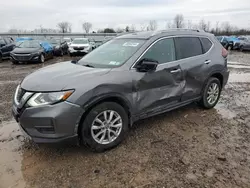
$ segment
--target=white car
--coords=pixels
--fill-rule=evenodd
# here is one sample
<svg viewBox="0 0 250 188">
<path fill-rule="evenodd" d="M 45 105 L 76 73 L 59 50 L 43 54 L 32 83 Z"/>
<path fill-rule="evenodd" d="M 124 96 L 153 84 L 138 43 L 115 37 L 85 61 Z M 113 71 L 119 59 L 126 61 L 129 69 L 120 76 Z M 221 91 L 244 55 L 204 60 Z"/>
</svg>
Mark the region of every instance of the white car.
<svg viewBox="0 0 250 188">
<path fill-rule="evenodd" d="M 63 38 L 63 41 L 66 41 L 67 45 L 70 46 L 72 42 L 72 39 L 70 38 Z"/>
<path fill-rule="evenodd" d="M 70 56 L 77 55 L 84 55 L 92 51 L 93 48 L 88 38 L 75 38 L 72 42 L 68 49 L 69 51 Z"/>
</svg>

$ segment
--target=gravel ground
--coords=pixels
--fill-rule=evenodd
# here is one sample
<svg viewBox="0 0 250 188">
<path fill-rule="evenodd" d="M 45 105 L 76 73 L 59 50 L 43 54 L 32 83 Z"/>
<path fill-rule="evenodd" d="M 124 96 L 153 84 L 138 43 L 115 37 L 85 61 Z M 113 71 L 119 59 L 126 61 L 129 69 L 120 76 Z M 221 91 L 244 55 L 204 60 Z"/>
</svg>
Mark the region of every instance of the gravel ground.
<svg viewBox="0 0 250 188">
<path fill-rule="evenodd" d="M 139 187 L 147 188 L 156 187 L 188 187 L 192 188 L 208 187 L 221 188 L 250 187 L 250 88 L 250 54 L 235 52 L 231 52 L 229 59 L 229 65 L 231 72 L 229 82 L 223 92 L 219 103 L 215 109 L 204 110 L 193 104 L 177 110 L 141 121 L 137 122 L 130 132 L 126 140 L 119 147 L 104 153 L 93 153 L 81 146 L 59 146 L 37 145 L 25 138 L 12 118 L 10 112 L 14 90 L 18 83 L 28 74 L 43 66 L 69 59 L 69 57 L 57 58 L 49 61 L 44 64 L 34 65 L 35 64 L 13 66 L 8 60 L 0 64 L 0 184 L 0 188 L 15 187 L 36 187 L 40 188 L 61 187 L 73 188 L 88 187 Z"/>
</svg>

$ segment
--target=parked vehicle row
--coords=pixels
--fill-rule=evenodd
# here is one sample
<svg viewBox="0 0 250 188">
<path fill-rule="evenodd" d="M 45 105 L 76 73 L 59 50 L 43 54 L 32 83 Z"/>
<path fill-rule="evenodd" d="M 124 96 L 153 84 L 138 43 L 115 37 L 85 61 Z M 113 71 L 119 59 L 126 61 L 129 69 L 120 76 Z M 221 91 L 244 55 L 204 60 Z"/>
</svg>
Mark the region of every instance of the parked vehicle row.
<svg viewBox="0 0 250 188">
<path fill-rule="evenodd" d="M 234 36 L 217 36 L 217 38 L 222 45 L 228 50 L 238 50 L 242 51 L 246 50 L 250 50 L 250 37 L 246 36 L 242 36 L 238 37 Z"/>
<path fill-rule="evenodd" d="M 85 55 L 87 54 L 104 43 L 96 43 L 94 39 L 82 38 L 76 38 L 72 40 L 71 38 L 53 38 L 47 39 L 44 37 L 33 37 L 35 38 L 27 37 L 20 37 L 15 39 L 15 41 L 9 37 L 0 37 L 0 60 L 5 59 L 11 58 L 11 61 L 16 64 L 20 62 L 30 61 L 35 62 L 42 62 L 52 55 L 57 56 L 62 56 L 68 53 L 70 56 L 79 55 Z M 39 58 L 38 56 L 33 57 L 34 53 L 39 54 Z M 40 52 L 43 51 L 43 53 Z"/>
</svg>

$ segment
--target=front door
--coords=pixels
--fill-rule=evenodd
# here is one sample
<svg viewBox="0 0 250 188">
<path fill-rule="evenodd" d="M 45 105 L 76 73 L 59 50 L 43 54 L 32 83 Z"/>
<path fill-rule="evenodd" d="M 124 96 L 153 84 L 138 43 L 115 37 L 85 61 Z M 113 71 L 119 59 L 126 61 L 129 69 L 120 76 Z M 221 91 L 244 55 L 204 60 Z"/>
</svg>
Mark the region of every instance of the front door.
<svg viewBox="0 0 250 188">
<path fill-rule="evenodd" d="M 183 75 L 182 70 L 178 62 L 175 61 L 176 59 L 174 42 L 173 38 L 163 38 L 154 43 L 144 54 L 138 62 L 139 64 L 141 59 L 150 59 L 158 61 L 159 65 L 155 71 L 146 72 L 139 72 L 136 70 L 133 72 L 135 80 L 133 80 L 133 85 L 135 89 L 135 103 L 137 106 L 137 114 L 143 114 L 152 113 L 163 110 L 169 106 L 174 105 L 180 101 L 183 92 L 185 87 L 185 81 Z"/>
</svg>

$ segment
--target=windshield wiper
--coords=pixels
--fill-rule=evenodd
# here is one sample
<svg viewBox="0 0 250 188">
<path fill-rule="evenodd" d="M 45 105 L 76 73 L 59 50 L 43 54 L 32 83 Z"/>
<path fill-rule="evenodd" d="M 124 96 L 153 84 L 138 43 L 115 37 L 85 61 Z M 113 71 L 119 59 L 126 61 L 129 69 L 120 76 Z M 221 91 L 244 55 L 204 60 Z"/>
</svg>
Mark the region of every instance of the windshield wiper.
<svg viewBox="0 0 250 188">
<path fill-rule="evenodd" d="M 84 66 L 94 68 L 95 68 L 93 65 L 87 64 L 82 65 Z"/>
</svg>

